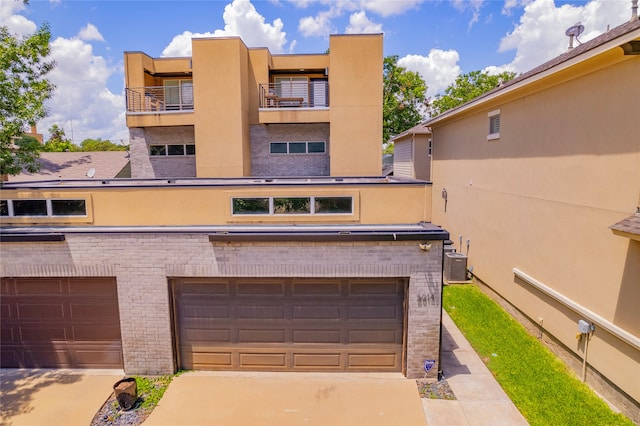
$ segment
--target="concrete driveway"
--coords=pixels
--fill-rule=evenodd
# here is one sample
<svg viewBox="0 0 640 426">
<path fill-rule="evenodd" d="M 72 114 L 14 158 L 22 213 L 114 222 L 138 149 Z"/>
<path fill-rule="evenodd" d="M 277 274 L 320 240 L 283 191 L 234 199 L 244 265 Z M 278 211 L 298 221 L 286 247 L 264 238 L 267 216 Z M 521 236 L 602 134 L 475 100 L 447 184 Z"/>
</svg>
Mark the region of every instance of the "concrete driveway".
<svg viewBox="0 0 640 426">
<path fill-rule="evenodd" d="M 43 425 L 88 426 L 97 412 L 113 391 L 113 384 L 123 377 L 123 372 L 116 370 L 85 370 L 40 369 L 36 370 L 24 369 L 1 369 L 0 374 L 0 426 L 27 426 Z"/>
<path fill-rule="evenodd" d="M 334 425 L 363 426 L 390 425 L 397 426 L 426 425 L 425 415 L 415 381 L 406 379 L 400 374 L 288 373 L 201 373 L 184 373 L 174 379 L 158 405 L 145 422 L 145 426 L 206 425 L 259 425 L 263 426 L 310 425 Z"/>
</svg>

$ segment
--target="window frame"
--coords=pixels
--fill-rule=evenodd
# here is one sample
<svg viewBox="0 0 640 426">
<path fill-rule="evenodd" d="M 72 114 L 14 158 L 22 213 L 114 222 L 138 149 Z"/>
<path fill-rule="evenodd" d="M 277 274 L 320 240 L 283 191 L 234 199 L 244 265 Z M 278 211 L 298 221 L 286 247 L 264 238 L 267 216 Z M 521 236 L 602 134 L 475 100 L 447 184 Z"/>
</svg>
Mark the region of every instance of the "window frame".
<svg viewBox="0 0 640 426">
<path fill-rule="evenodd" d="M 51 198 L 47 199 L 39 198 L 26 198 L 24 199 L 3 199 L 2 201 L 7 203 L 7 215 L 0 216 L 0 217 L 5 218 L 17 219 L 28 218 L 85 218 L 89 217 L 88 208 L 89 204 L 86 199 L 78 198 Z M 54 214 L 53 201 L 83 201 L 85 213 L 83 214 Z M 22 202 L 23 201 L 44 201 L 45 203 L 46 214 L 16 214 L 15 212 L 14 201 Z"/>
<path fill-rule="evenodd" d="M 269 155 L 279 156 L 286 155 L 327 155 L 327 141 L 278 141 L 276 142 L 269 142 Z M 291 144 L 305 144 L 305 152 L 291 152 Z M 316 151 L 312 152 L 309 151 L 309 144 L 323 144 L 323 151 L 321 152 Z M 272 146 L 277 145 L 281 145 L 286 144 L 286 152 L 273 152 Z"/>
<path fill-rule="evenodd" d="M 150 144 L 148 149 L 148 153 L 149 157 L 155 157 L 153 158 L 162 157 L 191 157 L 196 155 L 195 144 L 188 144 Z M 181 146 L 182 148 L 183 154 L 169 154 L 169 146 Z M 165 154 L 153 154 L 151 149 L 155 147 L 162 147 Z M 193 154 L 188 153 L 187 146 L 193 146 Z"/>
<path fill-rule="evenodd" d="M 299 216 L 303 217 L 316 216 L 353 216 L 355 213 L 355 197 L 352 195 L 323 195 L 305 196 L 297 195 L 267 196 L 231 196 L 230 199 L 231 216 L 235 217 L 258 216 L 262 217 L 266 216 L 277 217 Z M 269 213 L 237 213 L 234 209 L 234 201 L 238 199 L 269 199 Z M 350 212 L 316 212 L 316 199 L 332 199 L 330 198 L 343 199 L 350 199 Z M 279 213 L 275 212 L 276 203 L 278 199 L 308 199 L 309 205 L 309 212 L 287 212 Z"/>
<path fill-rule="evenodd" d="M 489 126 L 487 138 L 488 141 L 492 140 L 496 140 L 500 138 L 501 122 L 500 123 L 501 117 L 501 110 L 497 109 L 492 111 L 487 114 L 489 121 Z"/>
</svg>

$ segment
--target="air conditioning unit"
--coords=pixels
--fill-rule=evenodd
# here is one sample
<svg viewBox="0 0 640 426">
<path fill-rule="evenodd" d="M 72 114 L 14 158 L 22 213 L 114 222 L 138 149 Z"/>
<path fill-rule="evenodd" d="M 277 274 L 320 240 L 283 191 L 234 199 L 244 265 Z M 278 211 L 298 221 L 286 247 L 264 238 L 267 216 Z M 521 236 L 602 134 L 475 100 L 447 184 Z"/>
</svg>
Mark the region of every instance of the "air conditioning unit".
<svg viewBox="0 0 640 426">
<path fill-rule="evenodd" d="M 452 282 L 457 282 L 466 281 L 467 265 L 467 257 L 465 254 L 452 252 L 446 252 L 444 260 L 444 277 L 445 281 Z"/>
</svg>

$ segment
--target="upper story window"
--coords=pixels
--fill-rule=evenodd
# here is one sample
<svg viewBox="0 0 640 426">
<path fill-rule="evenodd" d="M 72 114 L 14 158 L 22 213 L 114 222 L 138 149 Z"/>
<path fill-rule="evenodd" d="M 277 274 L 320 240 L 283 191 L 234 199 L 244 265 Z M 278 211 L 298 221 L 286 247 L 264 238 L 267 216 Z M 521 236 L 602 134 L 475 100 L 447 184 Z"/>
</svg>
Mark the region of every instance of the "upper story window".
<svg viewBox="0 0 640 426">
<path fill-rule="evenodd" d="M 193 80 L 180 79 L 182 80 L 163 80 L 164 98 L 164 108 L 167 110 L 172 110 L 193 109 Z"/>
<path fill-rule="evenodd" d="M 168 144 L 166 145 L 149 145 L 149 152 L 150 156 L 188 156 L 195 155 L 195 144 Z"/>
<path fill-rule="evenodd" d="M 322 154 L 326 153 L 326 142 L 322 141 L 312 142 L 276 142 L 270 143 L 270 154 Z"/>
<path fill-rule="evenodd" d="M 274 77 L 274 86 L 275 94 L 280 98 L 280 106 L 286 106 L 286 102 L 290 102 L 294 106 L 305 106 L 309 104 L 308 78 L 305 76 L 286 76 L 281 77 Z"/>
<path fill-rule="evenodd" d="M 290 214 L 301 215 L 334 214 L 353 214 L 353 197 L 312 196 L 308 197 L 232 197 L 232 213 L 235 215 L 286 215 Z"/>
<path fill-rule="evenodd" d="M 488 113 L 489 123 L 489 133 L 487 137 L 487 141 L 488 140 L 500 139 L 500 110 L 495 110 Z"/>
<path fill-rule="evenodd" d="M 431 138 L 429 138 L 428 141 L 428 157 L 432 157 L 432 153 L 433 143 Z"/>
<path fill-rule="evenodd" d="M 0 200 L 0 216 L 9 217 L 46 216 L 52 217 L 63 216 L 86 216 L 87 212 L 86 201 L 82 199 L 21 199 L 19 200 Z"/>
</svg>

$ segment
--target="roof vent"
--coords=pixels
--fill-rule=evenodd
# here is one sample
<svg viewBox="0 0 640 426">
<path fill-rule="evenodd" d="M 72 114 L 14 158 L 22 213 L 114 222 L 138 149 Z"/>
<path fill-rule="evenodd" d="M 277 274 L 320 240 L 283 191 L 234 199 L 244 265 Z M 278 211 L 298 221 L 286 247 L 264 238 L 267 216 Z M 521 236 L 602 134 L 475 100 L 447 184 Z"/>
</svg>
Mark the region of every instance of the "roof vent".
<svg viewBox="0 0 640 426">
<path fill-rule="evenodd" d="M 638 19 L 638 0 L 632 0 L 632 14 L 630 22 Z"/>
</svg>

